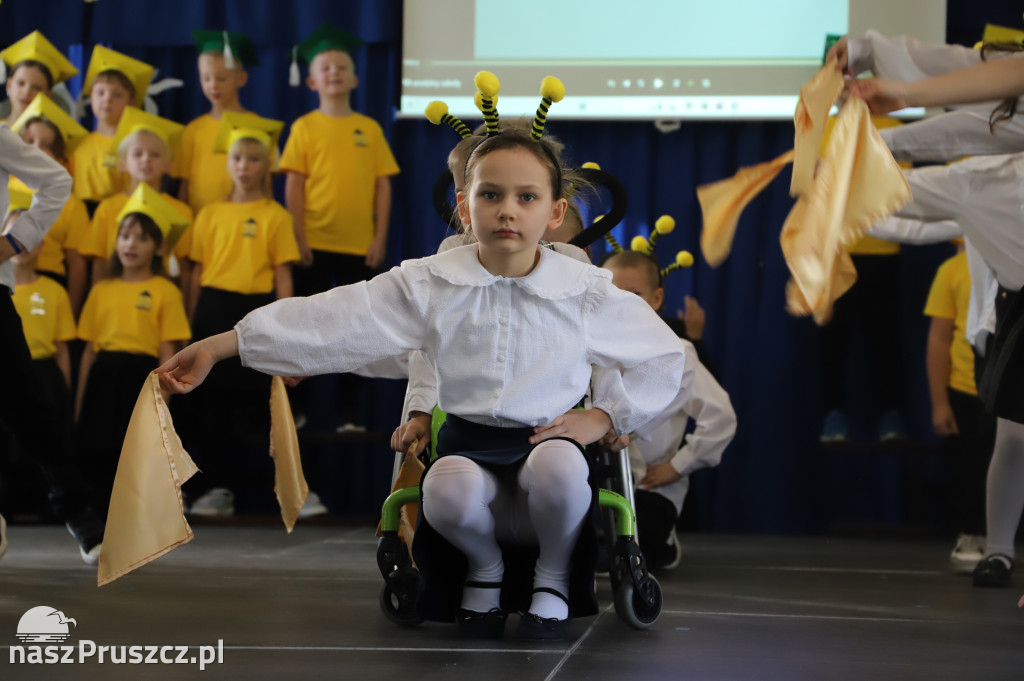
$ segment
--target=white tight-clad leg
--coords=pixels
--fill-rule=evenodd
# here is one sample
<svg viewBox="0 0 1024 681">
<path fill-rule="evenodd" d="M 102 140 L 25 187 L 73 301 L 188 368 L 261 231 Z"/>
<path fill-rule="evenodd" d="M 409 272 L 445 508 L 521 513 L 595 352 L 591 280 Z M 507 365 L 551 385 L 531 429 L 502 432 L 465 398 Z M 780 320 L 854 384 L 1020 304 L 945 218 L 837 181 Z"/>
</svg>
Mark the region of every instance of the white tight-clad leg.
<svg viewBox="0 0 1024 681">
<path fill-rule="evenodd" d="M 534 530 L 539 548 L 539 556 L 535 567 L 534 588 L 546 587 L 568 596 L 570 558 L 589 508 L 592 494 L 588 480 L 588 468 L 585 458 L 574 444 L 560 440 L 550 440 L 538 444 L 527 458 L 519 473 L 518 480 L 521 493 L 525 493 L 530 522 Z M 533 595 L 529 612 L 543 618 L 565 619 L 568 615 L 568 605 L 555 595 L 541 592 Z"/>
<path fill-rule="evenodd" d="M 988 473 L 986 505 L 987 519 L 987 540 L 986 555 L 1002 554 L 1012 558 L 1014 554 L 1014 540 L 1024 506 L 1024 424 L 998 418 L 995 445 Z"/>
<path fill-rule="evenodd" d="M 467 458 L 459 456 L 445 456 L 434 462 L 423 481 L 422 487 L 423 499 L 422 508 L 425 518 L 438 533 L 467 556 L 469 568 L 466 580 L 491 583 L 502 582 L 504 572 L 501 551 L 495 536 L 495 519 L 490 507 L 498 492 L 498 484 L 495 476 Z M 476 612 L 486 612 L 500 606 L 500 589 L 464 587 L 461 607 Z"/>
</svg>

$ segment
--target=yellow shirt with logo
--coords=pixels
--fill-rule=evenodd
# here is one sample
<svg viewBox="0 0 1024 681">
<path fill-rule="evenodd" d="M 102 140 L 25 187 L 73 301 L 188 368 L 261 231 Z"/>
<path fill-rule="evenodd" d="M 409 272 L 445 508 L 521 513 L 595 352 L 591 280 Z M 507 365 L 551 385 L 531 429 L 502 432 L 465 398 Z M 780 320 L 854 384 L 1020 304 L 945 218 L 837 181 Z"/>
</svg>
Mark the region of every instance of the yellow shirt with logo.
<svg viewBox="0 0 1024 681">
<path fill-rule="evenodd" d="M 180 153 L 175 156 L 174 176 L 188 180 L 189 205 L 195 213 L 208 204 L 226 200 L 232 191 L 233 183 L 227 169 L 227 154 L 212 152 L 220 121 L 207 113 L 195 119 L 186 126 L 182 136 Z"/>
<path fill-rule="evenodd" d="M 125 177 L 119 168 L 106 166 L 104 160 L 110 151 L 113 138 L 101 135 L 97 132 L 91 132 L 78 146 L 73 153 L 70 161 L 71 173 L 74 181 L 73 194 L 83 200 L 99 201 L 122 191 L 125 185 Z"/>
<path fill-rule="evenodd" d="M 951 373 L 948 386 L 963 393 L 977 395 L 974 370 L 974 354 L 965 334 L 971 285 L 966 253 L 962 252 L 943 263 L 938 269 L 926 302 L 924 314 L 928 316 L 954 320 L 954 332 L 951 350 Z"/>
<path fill-rule="evenodd" d="M 99 282 L 92 288 L 83 308 L 78 326 L 78 338 L 91 342 L 95 351 L 114 351 L 148 355 L 159 357 L 160 342 L 189 340 L 191 334 L 184 308 L 182 293 L 171 281 L 160 275 L 141 282 L 129 282 L 119 279 L 107 279 Z"/>
<path fill-rule="evenodd" d="M 274 290 L 274 267 L 300 259 L 291 216 L 283 206 L 270 198 L 246 203 L 220 202 L 208 205 L 199 212 L 192 229 L 191 259 L 203 264 L 200 285 L 246 294 L 263 294 Z"/>
<path fill-rule="evenodd" d="M 47 232 L 38 256 L 36 269 L 60 275 L 66 275 L 64 250 L 78 250 L 81 240 L 88 229 L 90 221 L 84 202 L 72 193 L 57 219 Z M 34 191 L 12 175 L 9 180 L 8 187 L 30 193 Z"/>
<path fill-rule="evenodd" d="M 117 217 L 129 200 L 129 196 L 123 192 L 102 200 L 96 210 L 88 229 L 79 242 L 77 250 L 84 256 L 106 259 L 113 254 L 116 246 L 118 229 Z M 166 200 L 183 216 L 191 222 L 194 215 L 189 205 L 165 193 L 160 194 Z M 190 249 L 190 227 L 179 240 L 174 249 L 174 255 L 180 258 L 187 257 Z M 165 255 L 165 266 L 170 256 Z"/>
<path fill-rule="evenodd" d="M 342 117 L 327 116 L 317 110 L 297 119 L 292 126 L 280 163 L 280 170 L 299 173 L 305 177 L 305 202 L 304 225 L 307 242 L 312 249 L 365 256 L 373 239 L 375 230 L 374 211 L 376 178 L 397 174 L 399 169 L 380 127 L 373 119 L 357 113 Z"/>
<path fill-rule="evenodd" d="M 53 357 L 57 351 L 56 343 L 71 340 L 77 336 L 69 298 L 65 289 L 51 279 L 41 276 L 32 284 L 16 285 L 12 300 L 21 319 L 25 337 L 33 360 Z"/>
</svg>

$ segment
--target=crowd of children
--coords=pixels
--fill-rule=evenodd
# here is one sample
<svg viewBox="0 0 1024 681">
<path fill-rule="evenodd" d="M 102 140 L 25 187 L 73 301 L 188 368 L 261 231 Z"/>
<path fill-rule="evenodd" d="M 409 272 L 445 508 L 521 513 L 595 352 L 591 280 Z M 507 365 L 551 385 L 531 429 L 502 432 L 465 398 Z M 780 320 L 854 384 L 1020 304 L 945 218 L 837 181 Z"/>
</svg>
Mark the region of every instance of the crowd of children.
<svg viewBox="0 0 1024 681">
<path fill-rule="evenodd" d="M 295 50 L 309 65 L 308 86 L 319 94 L 319 108 L 295 121 L 279 154 L 283 124 L 244 110 L 237 95 L 257 54 L 244 34 L 196 30 L 199 80 L 211 110 L 185 126 L 141 110 L 153 67 L 96 45 L 83 84 L 97 125 L 91 134 L 48 99 L 54 85 L 77 71 L 38 31 L 0 53 L 9 68 L 10 129 L 0 124 L 1 168 L 12 177 L 0 253 L 0 282 L 15 294 L 0 307 L 0 350 L 16 347 L 31 394 L 22 405 L 0 390 L 0 417 L 22 446 L 37 455 L 87 562 L 97 556 L 101 536 L 81 529 L 104 518 L 122 440 L 141 383 L 156 369 L 181 418 L 179 429 L 205 470 L 209 488 L 191 510 L 212 515 L 231 512 L 242 443 L 267 430 L 269 374 L 297 377 L 354 372 L 396 356 L 408 357 L 411 409 L 391 439 L 396 449 L 426 446 L 435 404 L 449 414 L 422 482 L 422 521 L 411 549 L 424 582 L 422 612 L 426 617 L 456 622 L 470 635 L 500 637 L 508 612 L 520 611 L 518 637 L 527 640 L 558 640 L 572 617 L 594 613 L 593 538 L 586 520 L 596 501 L 586 444 L 635 445 L 642 547 L 654 567 L 672 566 L 679 558 L 675 527 L 693 470 L 717 464 L 737 425 L 728 397 L 700 358 L 700 305 L 688 298 L 685 323 L 660 318 L 663 273 L 649 249 L 615 252 L 598 268 L 570 241 L 584 229 L 572 196 L 586 181 L 562 163 L 560 144 L 543 135 L 543 117 L 529 127 L 498 122 L 487 84 L 479 84 L 487 126 L 473 134 L 465 125 L 448 161 L 456 189 L 458 234 L 440 245 L 438 253 L 373 277 L 386 255 L 392 176 L 399 170 L 379 125 L 351 109 L 350 94 L 358 83 L 351 55 L 356 37 L 323 25 Z M 936 284 L 926 312 L 934 318 L 929 362 L 936 432 L 988 441 L 966 376 L 967 350 L 951 340 L 968 333 L 966 255 Z M 1002 245 L 988 223 L 1021 212 L 965 196 L 955 209 L 937 195 L 962 189 L 969 181 L 925 171 L 908 175 L 916 201 L 905 215 L 924 221 L 957 220 L 998 281 L 1003 319 L 1014 318 L 1021 283 L 1019 239 Z M 1023 484 L 1004 491 L 989 473 L 989 546 L 977 556 L 976 584 L 1004 585 L 1012 569 L 1012 533 L 993 538 L 993 504 L 1019 517 Z M 999 415 L 994 465 L 1020 479 L 1020 402 L 1005 390 L 984 404 Z M 834 49 L 844 69 L 863 63 L 863 43 L 844 39 Z M 963 166 L 987 177 L 1020 179 L 1015 163 L 981 164 Z M 273 172 L 285 172 L 285 207 L 272 198 Z M 349 382 L 342 419 L 359 419 Z M 982 533 L 975 517 L 962 528 L 966 536 Z M 8 327 L 16 309 L 25 339 Z M 176 196 L 166 191 L 168 175 L 180 179 Z"/>
</svg>

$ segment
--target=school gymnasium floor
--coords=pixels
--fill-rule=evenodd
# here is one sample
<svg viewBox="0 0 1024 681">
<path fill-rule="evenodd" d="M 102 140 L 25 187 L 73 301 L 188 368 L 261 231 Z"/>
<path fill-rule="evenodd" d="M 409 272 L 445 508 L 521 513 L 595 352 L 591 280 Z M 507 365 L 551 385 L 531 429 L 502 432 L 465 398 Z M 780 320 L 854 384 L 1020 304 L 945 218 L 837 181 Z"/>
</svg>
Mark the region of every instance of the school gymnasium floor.
<svg viewBox="0 0 1024 681">
<path fill-rule="evenodd" d="M 458 639 L 452 626 L 429 624 L 405 631 L 387 621 L 378 608 L 379 577 L 375 563 L 372 528 L 301 526 L 291 535 L 270 523 L 259 527 L 196 525 L 194 542 L 100 590 L 95 585 L 95 570 L 80 563 L 75 545 L 62 527 L 16 526 L 9 529 L 10 550 L 0 562 L 0 680 L 234 679 L 250 681 L 304 679 L 430 679 L 488 681 L 596 680 L 621 681 L 727 680 L 1016 681 L 1024 680 L 1024 610 L 1016 607 L 1024 588 L 1020 575 L 1011 589 L 981 590 L 946 570 L 949 546 L 941 542 L 692 535 L 684 537 L 685 556 L 679 568 L 660 576 L 665 602 L 662 618 L 648 631 L 633 631 L 615 616 L 606 578 L 598 578 L 602 613 L 573 623 L 570 638 L 561 643 L 477 642 Z M 11 664 L 9 657 L 23 613 L 36 606 L 49 606 L 76 620 L 64 645 L 90 650 L 84 640 L 99 646 L 194 646 L 181 656 L 187 664 L 99 664 L 95 654 L 68 664 Z M 222 639 L 222 660 L 201 670 L 187 660 Z"/>
</svg>

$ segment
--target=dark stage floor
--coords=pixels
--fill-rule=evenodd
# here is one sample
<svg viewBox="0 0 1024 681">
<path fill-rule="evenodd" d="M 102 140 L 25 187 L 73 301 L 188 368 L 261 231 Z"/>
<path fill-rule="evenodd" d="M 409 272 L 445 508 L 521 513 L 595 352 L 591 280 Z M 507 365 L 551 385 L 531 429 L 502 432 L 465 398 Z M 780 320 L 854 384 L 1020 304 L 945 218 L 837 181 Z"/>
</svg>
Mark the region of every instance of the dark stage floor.
<svg viewBox="0 0 1024 681">
<path fill-rule="evenodd" d="M 679 568 L 661 576 L 666 609 L 652 629 L 638 633 L 616 618 L 605 578 L 598 578 L 604 611 L 598 616 L 574 622 L 569 641 L 546 645 L 471 642 L 458 639 L 452 626 L 430 625 L 402 631 L 383 617 L 376 602 L 380 581 L 374 559 L 375 542 L 369 529 L 300 526 L 291 537 L 277 527 L 197 526 L 193 543 L 100 590 L 95 585 L 95 570 L 81 564 L 74 543 L 62 527 L 16 526 L 9 529 L 10 551 L 0 563 L 0 679 L 235 679 L 258 680 L 313 679 L 578 680 L 829 680 L 1021 681 L 1024 677 L 1024 610 L 1016 607 L 1024 587 L 1021 576 L 1012 589 L 980 590 L 947 571 L 947 543 L 724 536 L 684 536 L 686 555 Z M 75 646 L 75 664 L 11 664 L 9 657 L 23 613 L 36 606 L 49 606 L 76 620 L 64 645 Z M 181 659 L 204 655 L 197 647 L 214 645 L 223 640 L 223 662 L 200 671 L 197 664 L 99 664 L 96 652 L 79 664 L 78 656 L 88 640 L 99 646 L 192 646 Z"/>
</svg>

